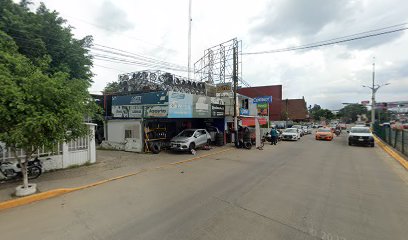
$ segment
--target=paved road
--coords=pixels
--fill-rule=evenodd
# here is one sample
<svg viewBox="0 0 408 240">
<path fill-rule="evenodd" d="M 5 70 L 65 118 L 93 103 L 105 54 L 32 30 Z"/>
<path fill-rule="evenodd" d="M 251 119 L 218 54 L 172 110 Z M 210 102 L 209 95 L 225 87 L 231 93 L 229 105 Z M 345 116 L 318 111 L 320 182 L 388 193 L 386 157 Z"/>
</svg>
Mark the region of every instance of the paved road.
<svg viewBox="0 0 408 240">
<path fill-rule="evenodd" d="M 343 137 L 336 138 L 333 142 L 315 142 L 312 136 L 305 136 L 298 142 L 285 142 L 275 146 L 266 146 L 264 151 L 234 150 L 215 156 L 185 164 L 148 172 L 129 178 L 33 204 L 0 212 L 0 223 L 1 239 L 154 239 L 283 239 L 323 239 L 327 240 L 378 239 L 406 240 L 408 235 L 408 175 L 379 148 L 349 147 Z"/>
</svg>

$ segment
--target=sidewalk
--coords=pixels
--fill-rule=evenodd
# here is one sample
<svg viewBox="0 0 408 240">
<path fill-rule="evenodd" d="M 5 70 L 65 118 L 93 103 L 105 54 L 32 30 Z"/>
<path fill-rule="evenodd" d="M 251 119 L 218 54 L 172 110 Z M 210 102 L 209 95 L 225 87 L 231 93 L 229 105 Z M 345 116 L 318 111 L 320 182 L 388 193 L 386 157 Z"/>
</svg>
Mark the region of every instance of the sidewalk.
<svg viewBox="0 0 408 240">
<path fill-rule="evenodd" d="M 144 154 L 119 151 L 101 150 L 97 150 L 97 160 L 95 164 L 91 165 L 45 173 L 37 179 L 29 181 L 37 184 L 38 192 L 44 192 L 52 189 L 76 187 L 115 177 L 144 169 L 152 168 L 167 164 L 213 153 L 230 148 L 228 145 L 221 147 L 215 147 L 210 150 L 198 150 L 196 155 L 186 153 L 162 152 L 158 154 Z M 17 185 L 20 185 L 21 180 L 18 181 L 2 183 L 0 185 L 0 202 L 16 198 L 13 194 Z"/>
</svg>

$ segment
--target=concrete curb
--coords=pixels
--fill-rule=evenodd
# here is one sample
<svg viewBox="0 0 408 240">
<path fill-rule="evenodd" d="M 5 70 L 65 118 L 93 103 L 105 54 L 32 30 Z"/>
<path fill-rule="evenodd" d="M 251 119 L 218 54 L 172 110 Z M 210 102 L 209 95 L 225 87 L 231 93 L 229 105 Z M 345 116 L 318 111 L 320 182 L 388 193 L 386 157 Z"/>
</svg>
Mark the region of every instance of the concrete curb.
<svg viewBox="0 0 408 240">
<path fill-rule="evenodd" d="M 408 161 L 406 161 L 404 157 L 401 156 L 398 152 L 394 150 L 377 137 L 375 136 L 374 135 L 375 140 L 380 147 L 392 157 L 396 160 L 407 170 L 408 170 Z"/>
<path fill-rule="evenodd" d="M 229 148 L 227 149 L 207 154 L 176 162 L 164 164 L 154 168 L 144 169 L 124 175 L 119 176 L 100 181 L 85 185 L 77 187 L 71 188 L 63 188 L 55 189 L 40 193 L 28 196 L 10 200 L 2 202 L 0 202 L 0 211 L 3 210 L 16 207 L 26 205 L 38 201 L 44 200 L 55 197 L 60 196 L 64 194 L 89 188 L 93 187 L 110 182 L 137 175 L 144 172 L 161 169 L 167 167 L 177 165 L 194 161 L 210 156 L 226 152 L 231 150 L 235 148 Z"/>
</svg>

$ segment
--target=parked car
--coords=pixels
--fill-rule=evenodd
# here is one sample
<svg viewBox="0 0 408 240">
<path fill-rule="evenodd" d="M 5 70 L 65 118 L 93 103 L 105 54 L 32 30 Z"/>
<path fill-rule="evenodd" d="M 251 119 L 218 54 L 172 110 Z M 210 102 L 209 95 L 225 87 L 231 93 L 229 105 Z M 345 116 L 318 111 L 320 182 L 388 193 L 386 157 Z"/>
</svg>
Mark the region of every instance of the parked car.
<svg viewBox="0 0 408 240">
<path fill-rule="evenodd" d="M 305 134 L 301 125 L 294 125 L 290 128 L 296 128 L 298 131 L 301 137 L 305 135 Z"/>
<path fill-rule="evenodd" d="M 320 128 L 316 131 L 315 138 L 317 140 L 326 140 L 331 141 L 333 138 L 333 133 L 330 128 Z"/>
<path fill-rule="evenodd" d="M 375 146 L 374 139 L 374 137 L 369 127 L 352 127 L 349 132 L 348 139 L 348 144 L 349 146 L 356 145 L 367 145 L 373 147 Z"/>
<path fill-rule="evenodd" d="M 299 129 L 295 128 L 286 128 L 282 133 L 282 140 L 291 140 L 296 141 L 300 139 L 300 134 Z"/>
<path fill-rule="evenodd" d="M 312 133 L 312 129 L 310 127 L 306 126 L 302 126 L 302 129 L 305 134 L 311 134 Z"/>
<path fill-rule="evenodd" d="M 207 130 L 203 129 L 186 129 L 181 132 L 176 136 L 171 139 L 170 144 L 170 149 L 178 151 L 190 151 L 199 147 L 207 144 L 211 141 L 211 137 Z"/>
</svg>

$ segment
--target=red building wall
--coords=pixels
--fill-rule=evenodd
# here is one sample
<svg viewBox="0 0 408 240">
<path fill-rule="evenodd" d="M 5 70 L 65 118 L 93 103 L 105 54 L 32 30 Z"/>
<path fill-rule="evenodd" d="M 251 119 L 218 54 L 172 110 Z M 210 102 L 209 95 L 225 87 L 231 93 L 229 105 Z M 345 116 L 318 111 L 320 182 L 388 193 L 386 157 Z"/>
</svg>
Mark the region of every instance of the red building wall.
<svg viewBox="0 0 408 240">
<path fill-rule="evenodd" d="M 269 107 L 270 109 L 269 119 L 273 121 L 276 121 L 281 119 L 281 111 L 282 91 L 282 85 L 272 85 L 268 86 L 263 86 L 244 88 L 240 88 L 237 92 L 241 94 L 252 98 L 256 97 L 265 96 L 272 96 L 272 102 Z"/>
</svg>

